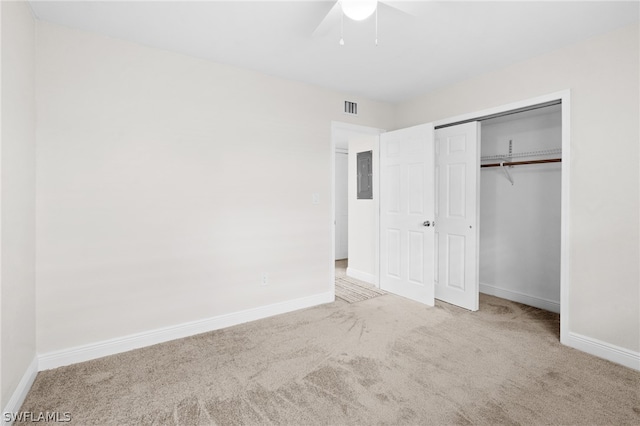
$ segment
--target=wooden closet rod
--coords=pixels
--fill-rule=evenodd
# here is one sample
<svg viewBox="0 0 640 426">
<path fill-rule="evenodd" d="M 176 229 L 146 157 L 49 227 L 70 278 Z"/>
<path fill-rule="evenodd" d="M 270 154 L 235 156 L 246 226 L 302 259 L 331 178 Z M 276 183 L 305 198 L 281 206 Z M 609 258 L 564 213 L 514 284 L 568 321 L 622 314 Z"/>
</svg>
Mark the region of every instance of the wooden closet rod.
<svg viewBox="0 0 640 426">
<path fill-rule="evenodd" d="M 523 165 L 530 164 L 553 163 L 562 161 L 561 157 L 556 159 L 547 159 L 539 160 L 521 161 L 511 162 L 497 163 L 485 164 L 481 165 L 482 168 L 487 167 L 500 167 L 501 165 L 508 166 Z"/>
</svg>

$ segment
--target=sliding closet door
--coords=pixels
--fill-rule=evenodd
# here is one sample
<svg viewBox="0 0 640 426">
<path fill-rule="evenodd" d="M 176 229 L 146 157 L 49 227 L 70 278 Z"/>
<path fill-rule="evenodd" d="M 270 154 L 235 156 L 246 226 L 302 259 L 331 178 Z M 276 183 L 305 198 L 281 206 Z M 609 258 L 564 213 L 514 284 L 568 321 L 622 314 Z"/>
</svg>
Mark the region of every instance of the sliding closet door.
<svg viewBox="0 0 640 426">
<path fill-rule="evenodd" d="M 474 311 L 479 309 L 479 208 L 479 149 L 480 123 L 474 122 L 435 130 L 436 189 L 435 228 L 436 263 L 435 278 L 435 297 L 440 300 Z"/>
</svg>

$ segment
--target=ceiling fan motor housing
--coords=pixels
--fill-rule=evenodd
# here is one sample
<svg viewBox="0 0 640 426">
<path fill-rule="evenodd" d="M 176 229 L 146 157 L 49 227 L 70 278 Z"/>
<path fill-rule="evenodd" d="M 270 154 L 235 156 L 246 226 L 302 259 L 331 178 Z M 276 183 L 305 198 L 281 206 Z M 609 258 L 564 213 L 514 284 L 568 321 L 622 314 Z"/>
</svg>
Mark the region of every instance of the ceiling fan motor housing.
<svg viewBox="0 0 640 426">
<path fill-rule="evenodd" d="M 365 19 L 372 15 L 375 11 L 377 6 L 377 0 L 340 0 L 341 5 L 344 15 L 353 20 L 360 21 Z"/>
</svg>

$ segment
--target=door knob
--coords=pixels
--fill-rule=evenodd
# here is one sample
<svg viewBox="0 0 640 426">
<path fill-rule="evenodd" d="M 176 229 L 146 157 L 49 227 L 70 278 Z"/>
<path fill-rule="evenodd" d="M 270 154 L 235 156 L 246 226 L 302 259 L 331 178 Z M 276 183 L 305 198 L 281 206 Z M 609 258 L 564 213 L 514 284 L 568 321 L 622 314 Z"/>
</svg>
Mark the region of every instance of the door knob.
<svg viewBox="0 0 640 426">
<path fill-rule="evenodd" d="M 423 222 L 423 226 L 427 227 L 431 226 L 430 220 L 429 222 L 428 220 Z"/>
</svg>

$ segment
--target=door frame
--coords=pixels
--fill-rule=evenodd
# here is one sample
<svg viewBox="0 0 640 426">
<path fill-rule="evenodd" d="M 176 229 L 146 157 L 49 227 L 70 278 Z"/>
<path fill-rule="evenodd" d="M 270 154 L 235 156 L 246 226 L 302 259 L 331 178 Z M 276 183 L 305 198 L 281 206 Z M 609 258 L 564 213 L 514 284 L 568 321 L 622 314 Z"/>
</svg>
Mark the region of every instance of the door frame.
<svg viewBox="0 0 640 426">
<path fill-rule="evenodd" d="M 561 236 L 560 317 L 560 342 L 569 346 L 570 334 L 569 330 L 570 318 L 569 294 L 571 289 L 570 264 L 570 177 L 571 155 L 570 128 L 570 89 L 564 90 L 495 107 L 444 119 L 434 122 L 434 127 L 442 126 L 464 121 L 477 119 L 494 114 L 500 114 L 549 102 L 561 101 L 561 119 L 562 159 L 561 182 Z"/>
<path fill-rule="evenodd" d="M 348 186 L 348 150 L 336 147 L 333 152 L 334 158 L 334 190 L 335 194 L 333 200 L 334 198 L 334 227 L 335 225 L 334 234 L 334 239 L 337 234 L 337 191 L 338 183 L 335 179 L 335 175 L 337 174 L 337 165 L 338 159 L 342 155 L 347 155 L 347 181 L 343 183 Z M 337 240 L 334 240 L 334 251 L 337 247 Z M 338 259 L 337 253 L 334 253 L 334 259 Z M 348 240 L 347 242 L 347 258 L 348 256 Z M 348 226 L 347 228 L 347 240 L 348 238 Z M 347 195 L 347 205 L 348 203 L 348 194 Z M 348 204 L 347 206 L 347 214 L 348 212 Z M 347 222 L 348 220 L 348 214 L 347 216 Z"/>
<path fill-rule="evenodd" d="M 331 254 L 329 266 L 330 270 L 330 288 L 335 300 L 335 204 L 336 199 L 335 186 L 335 172 L 336 150 L 338 139 L 341 133 L 350 133 L 374 135 L 378 136 L 386 130 L 383 129 L 353 124 L 337 121 L 331 121 L 331 136 L 330 171 L 330 187 L 331 201 L 330 219 L 331 241 Z M 376 243 L 375 248 L 374 269 L 373 274 L 375 277 L 375 285 L 379 288 L 379 174 L 374 172 L 373 179 L 373 197 L 375 213 L 375 231 L 374 239 Z M 379 152 L 379 137 L 374 146 L 374 156 L 377 156 Z"/>
</svg>

